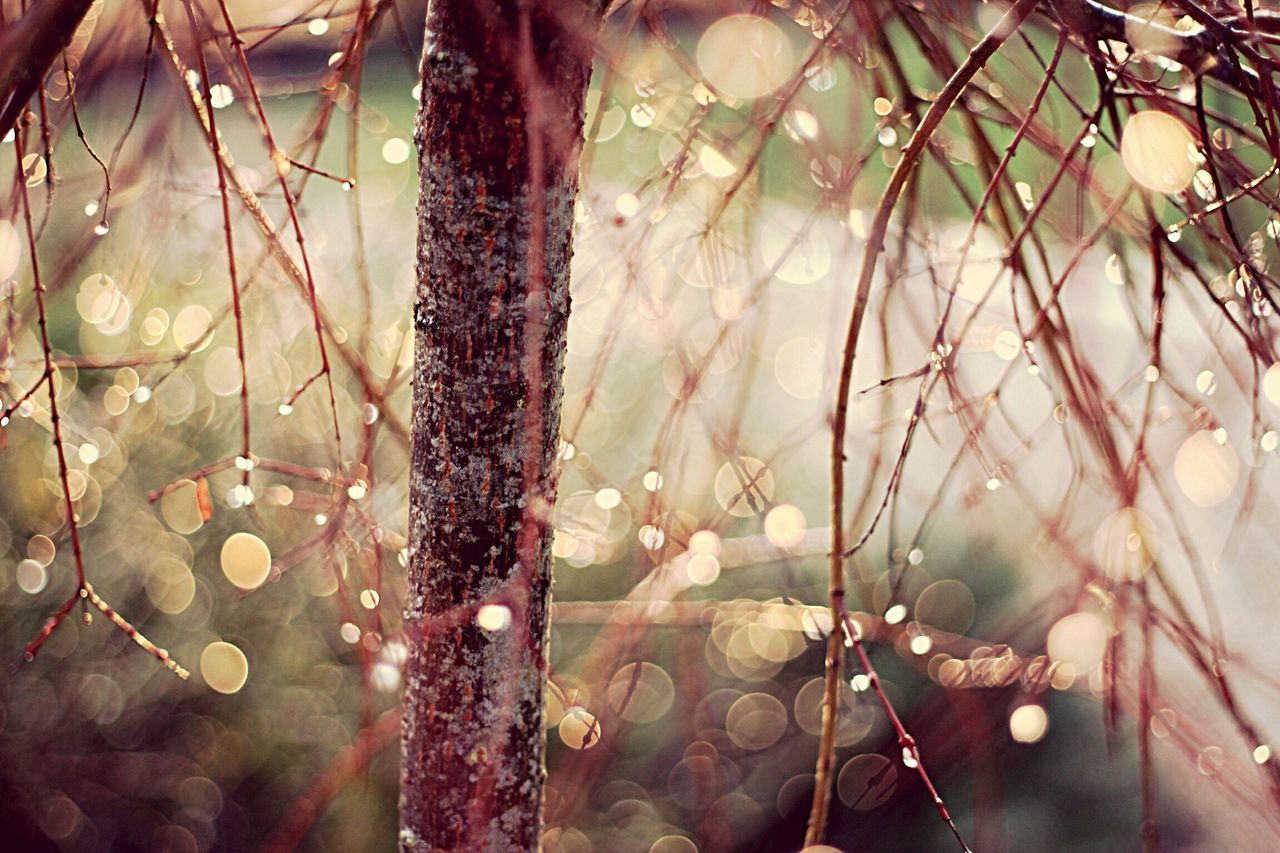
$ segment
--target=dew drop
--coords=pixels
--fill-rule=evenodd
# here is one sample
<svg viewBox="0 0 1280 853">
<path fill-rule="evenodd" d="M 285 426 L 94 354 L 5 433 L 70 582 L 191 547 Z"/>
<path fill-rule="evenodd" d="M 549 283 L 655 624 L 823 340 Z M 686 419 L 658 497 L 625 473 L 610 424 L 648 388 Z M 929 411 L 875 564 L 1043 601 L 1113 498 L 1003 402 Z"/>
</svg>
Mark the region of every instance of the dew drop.
<svg viewBox="0 0 1280 853">
<path fill-rule="evenodd" d="M 600 736 L 600 727 L 594 715 L 579 706 L 575 706 L 567 710 L 558 728 L 559 735 L 564 743 L 571 748 L 579 750 L 590 748 L 598 743 Z"/>
<path fill-rule="evenodd" d="M 1037 704 L 1027 704 L 1019 707 L 1012 712 L 1009 719 L 1009 727 L 1012 738 L 1018 743 L 1029 744 L 1035 743 L 1042 739 L 1048 727 L 1048 717 L 1043 707 Z"/>
<path fill-rule="evenodd" d="M 221 549 L 220 560 L 222 569 L 227 578 L 238 588 L 244 590 L 256 589 L 266 581 L 271 569 L 271 554 L 263 540 L 253 534 L 238 532 L 228 538 Z"/>
<path fill-rule="evenodd" d="M 476 611 L 476 624 L 486 631 L 493 632 L 505 630 L 510 626 L 512 619 L 512 612 L 507 606 L 498 604 L 487 604 L 482 606 Z"/>
<path fill-rule="evenodd" d="M 649 550 L 656 550 L 662 547 L 665 542 L 665 534 L 661 527 L 654 525 L 645 525 L 640 528 L 638 534 L 639 540 L 643 547 Z"/>
</svg>

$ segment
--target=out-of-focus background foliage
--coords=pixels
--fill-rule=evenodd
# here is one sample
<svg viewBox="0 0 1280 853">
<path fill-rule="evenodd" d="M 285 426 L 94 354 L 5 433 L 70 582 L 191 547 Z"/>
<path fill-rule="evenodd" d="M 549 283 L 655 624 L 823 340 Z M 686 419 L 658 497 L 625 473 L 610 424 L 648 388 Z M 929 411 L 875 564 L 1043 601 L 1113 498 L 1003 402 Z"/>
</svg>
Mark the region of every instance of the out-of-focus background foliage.
<svg viewBox="0 0 1280 853">
<path fill-rule="evenodd" d="M 51 76 L 46 110 L 59 124 L 51 161 L 37 126 L 27 133 L 24 175 L 39 233 L 64 430 L 88 576 L 100 596 L 193 674 L 180 681 L 96 611 L 89 625 L 77 606 L 29 663 L 22 651 L 76 585 L 44 392 L 15 406 L 0 438 L 0 830 L 10 850 L 243 850 L 295 835 L 307 850 L 393 850 L 396 830 L 399 613 L 404 549 L 416 183 L 412 135 L 422 8 L 408 2 L 383 15 L 356 80 L 342 71 L 355 4 L 232 4 L 277 143 L 330 176 L 289 172 L 330 334 L 342 459 L 323 378 L 289 401 L 320 367 L 310 307 L 235 207 L 253 459 L 241 460 L 240 372 L 214 160 L 161 43 L 144 67 L 147 21 L 142 5 L 99 6 L 72 49 L 79 119 L 94 150 L 107 156 L 128 124 L 145 66 L 150 75 L 138 122 L 115 163 L 103 235 L 103 176 L 72 128 L 65 76 Z M 590 95 L 566 380 L 549 715 L 548 850 L 799 849 L 813 785 L 825 630 L 829 423 L 837 362 L 871 211 L 929 96 L 1000 11 L 993 3 L 929 9 L 946 62 L 893 20 L 876 39 L 860 37 L 844 3 L 626 4 L 609 19 Z M 910 198 L 912 234 L 891 240 L 855 374 L 849 447 L 855 536 L 875 515 L 922 385 L 944 361 L 955 382 L 923 403 L 920 429 L 876 534 L 852 562 L 873 660 L 963 834 L 977 850 L 1108 850 L 1140 847 L 1140 771 L 1134 697 L 1146 631 L 1156 633 L 1150 742 L 1164 849 L 1272 849 L 1276 835 L 1262 742 L 1246 744 L 1169 636 L 1221 623 L 1240 710 L 1269 734 L 1276 718 L 1274 463 L 1280 373 L 1255 366 L 1226 327 L 1237 282 L 1191 232 L 1175 235 L 1212 281 L 1208 296 L 1188 278 L 1168 287 L 1162 366 L 1151 375 L 1149 235 L 1120 221 L 1079 258 L 1061 293 L 1061 319 L 1126 437 L 1142 428 L 1154 473 L 1138 518 L 1122 514 L 1079 415 L 1065 406 L 1049 367 L 1020 333 L 1034 310 L 1012 292 L 995 215 L 983 219 L 957 288 L 952 352 L 930 352 L 973 205 L 984 189 L 982 144 L 1002 153 L 1039 84 L 1056 37 L 1032 25 L 989 65 L 939 134 Z M 943 850 L 954 844 L 855 665 L 845 692 L 830 843 L 840 849 Z M 44 370 L 17 192 L 0 199 L 0 404 L 17 403 Z M 1087 134 L 1089 179 L 1069 174 L 1039 218 L 1035 233 L 1056 275 L 1130 181 L 1111 126 Z M 295 252 L 275 174 L 213 3 L 200 3 L 218 125 L 239 167 Z M 1092 69 L 1068 48 L 1040 114 L 1042 130 L 1069 147 L 1097 91 Z M 1194 609 L 1152 629 L 1111 582 L 1143 575 L 1156 552 L 1167 581 Z M 1016 224 L 1035 204 L 1062 157 L 1028 143 L 1009 167 L 1022 205 L 1001 208 Z M 1186 196 L 1135 191 L 1125 203 L 1134 223 L 1177 224 Z M 1277 234 L 1263 208 L 1243 200 L 1238 220 L 1263 266 Z M 196 50 L 181 6 L 160 5 L 191 67 Z M 1267 155 L 1238 135 L 1233 155 L 1262 171 Z M 1213 109 L 1247 123 L 1243 105 L 1211 92 Z M 0 157 L 10 175 L 16 146 L 6 138 Z M 581 749 L 590 717 L 603 738 Z M 1174 89 L 1180 69 L 1151 66 Z M 1124 660 L 1114 687 L 1103 658 Z"/>
</svg>

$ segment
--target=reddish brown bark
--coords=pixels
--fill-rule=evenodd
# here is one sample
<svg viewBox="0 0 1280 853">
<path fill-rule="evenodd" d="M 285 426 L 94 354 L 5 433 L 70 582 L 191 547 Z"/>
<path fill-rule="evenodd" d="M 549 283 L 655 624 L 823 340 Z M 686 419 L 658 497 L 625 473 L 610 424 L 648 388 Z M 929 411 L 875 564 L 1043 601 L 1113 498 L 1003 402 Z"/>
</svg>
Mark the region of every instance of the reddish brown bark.
<svg viewBox="0 0 1280 853">
<path fill-rule="evenodd" d="M 542 714 L 550 575 L 548 512 L 554 498 L 564 344 L 569 304 L 569 268 L 583 108 L 593 43 L 603 12 L 600 2 L 432 0 L 428 13 L 417 137 L 420 156 L 419 241 L 410 522 L 411 549 L 406 610 L 409 651 L 405 674 L 400 849 L 533 850 L 540 838 L 545 742 Z M 511 625 L 505 630 L 484 630 L 474 618 L 477 607 L 496 602 L 511 609 Z"/>
<path fill-rule="evenodd" d="M 21 17 L 0 28 L 0 137 L 4 136 L 17 123 L 27 102 L 36 92 L 53 62 L 69 42 L 91 5 L 93 0 L 39 0 Z"/>
</svg>

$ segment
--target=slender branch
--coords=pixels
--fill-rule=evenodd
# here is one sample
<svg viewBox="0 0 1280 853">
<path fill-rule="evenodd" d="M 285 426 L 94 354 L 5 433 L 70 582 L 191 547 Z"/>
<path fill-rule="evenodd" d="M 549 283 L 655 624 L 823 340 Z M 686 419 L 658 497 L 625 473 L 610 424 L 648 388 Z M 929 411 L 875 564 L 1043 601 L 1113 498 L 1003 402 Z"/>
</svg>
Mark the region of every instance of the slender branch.
<svg viewBox="0 0 1280 853">
<path fill-rule="evenodd" d="M 903 152 L 882 195 L 870 230 L 855 293 L 855 300 L 844 347 L 832 431 L 831 458 L 831 547 L 828 580 L 833 623 L 841 623 L 844 606 L 844 449 L 853 367 L 862 323 L 868 306 L 877 257 L 883 249 L 890 216 L 903 187 L 929 142 L 954 103 L 991 56 L 1034 10 L 1038 0 L 1018 0 L 971 52 L 933 102 Z M 815 792 L 805 841 L 806 847 L 820 844 L 825 834 L 833 779 L 839 691 L 844 655 L 844 644 L 839 631 L 833 631 L 828 641 L 822 732 L 815 774 Z"/>
</svg>

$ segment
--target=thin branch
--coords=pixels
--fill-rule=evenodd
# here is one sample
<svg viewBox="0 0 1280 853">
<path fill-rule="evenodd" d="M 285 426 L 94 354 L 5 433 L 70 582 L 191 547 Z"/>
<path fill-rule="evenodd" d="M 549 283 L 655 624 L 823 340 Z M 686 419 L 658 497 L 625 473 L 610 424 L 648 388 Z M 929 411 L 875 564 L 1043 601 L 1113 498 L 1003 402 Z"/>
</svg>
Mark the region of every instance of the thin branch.
<svg viewBox="0 0 1280 853">
<path fill-rule="evenodd" d="M 844 449 L 853 366 L 862 324 L 868 305 L 878 255 L 882 251 L 890 216 L 902 189 L 935 131 L 966 87 L 994 53 L 1033 11 L 1038 0 L 1018 0 L 973 50 L 944 86 L 905 148 L 882 195 L 868 237 L 841 363 L 831 443 L 831 524 L 832 542 L 828 580 L 833 622 L 843 621 L 844 597 Z M 807 847 L 821 843 L 826 831 L 834 769 L 835 741 L 839 711 L 839 686 L 843 669 L 844 645 L 839 632 L 833 631 L 828 643 L 822 732 L 815 774 L 815 793 L 805 840 Z"/>
</svg>

